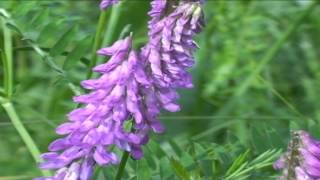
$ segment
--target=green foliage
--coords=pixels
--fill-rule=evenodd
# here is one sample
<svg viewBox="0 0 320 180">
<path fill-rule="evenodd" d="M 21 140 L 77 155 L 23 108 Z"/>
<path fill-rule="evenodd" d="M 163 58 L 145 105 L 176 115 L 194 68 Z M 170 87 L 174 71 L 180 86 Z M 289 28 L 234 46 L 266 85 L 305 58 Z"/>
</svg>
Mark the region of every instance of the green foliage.
<svg viewBox="0 0 320 180">
<path fill-rule="evenodd" d="M 153 179 L 167 180 L 178 179 L 194 180 L 207 179 L 217 180 L 222 179 L 230 180 L 253 179 L 274 179 L 277 174 L 271 166 L 280 153 L 280 149 L 285 148 L 292 129 L 306 129 L 319 138 L 320 100 L 320 67 L 319 63 L 320 51 L 320 20 L 317 16 L 320 12 L 320 5 L 310 5 L 312 1 L 260 1 L 256 0 L 246 1 L 213 1 L 205 3 L 206 27 L 196 40 L 200 48 L 196 53 L 196 66 L 192 70 L 195 88 L 181 91 L 182 111 L 174 114 L 164 112 L 160 118 L 166 124 L 167 132 L 161 136 L 154 136 L 144 149 L 144 159 L 137 161 L 130 158 L 126 167 L 124 179 L 136 180 Z M 53 129 L 60 123 L 66 120 L 65 114 L 77 105 L 71 102 L 72 95 L 81 93 L 80 81 L 85 79 L 92 56 L 93 43 L 99 16 L 98 1 L 57 1 L 41 0 L 42 1 L 0 1 L 0 17 L 13 36 L 13 71 L 14 81 L 12 102 L 22 122 L 42 152 L 46 152 L 48 143 L 57 137 Z M 28 150 L 11 123 L 4 109 L 0 109 L 0 179 L 29 179 L 41 175 Z M 101 40 L 103 47 L 133 31 L 134 46 L 138 48 L 147 41 L 147 12 L 149 8 L 149 2 L 124 0 L 118 14 L 112 17 L 110 9 L 106 15 L 106 38 Z M 96 168 L 94 179 L 113 179 L 118 167 Z M 6 64 L 0 63 L 0 96 L 4 96 L 6 92 L 2 78 L 7 72 L 3 68 Z M 3 60 L 4 45 L 3 28 L 0 28 L 0 52 Z M 111 27 L 107 24 L 115 20 Z M 97 59 L 99 63 L 104 59 Z"/>
<path fill-rule="evenodd" d="M 80 61 L 83 56 L 84 58 L 85 53 L 87 52 L 89 47 L 88 46 L 92 40 L 90 37 L 85 37 L 79 41 L 77 46 L 68 54 L 65 61 L 63 65 L 63 68 L 64 70 L 68 70 L 76 65 L 78 61 Z"/>
</svg>

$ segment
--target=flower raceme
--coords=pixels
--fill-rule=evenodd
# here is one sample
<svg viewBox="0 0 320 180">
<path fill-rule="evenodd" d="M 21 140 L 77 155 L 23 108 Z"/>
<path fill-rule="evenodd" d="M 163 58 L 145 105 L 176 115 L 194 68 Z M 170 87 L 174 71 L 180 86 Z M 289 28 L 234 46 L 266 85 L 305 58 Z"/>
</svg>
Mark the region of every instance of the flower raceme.
<svg viewBox="0 0 320 180">
<path fill-rule="evenodd" d="M 148 142 L 148 133 L 150 129 L 158 133 L 163 132 L 163 126 L 156 119 L 152 119 L 155 114 L 147 114 L 149 109 L 153 107 L 143 108 L 151 102 L 144 103 L 143 100 L 148 98 L 141 97 L 142 90 L 148 92 L 151 84 L 141 65 L 136 52 L 131 49 L 131 37 L 128 37 L 123 40 L 118 41 L 113 46 L 97 51 L 101 55 L 112 56 L 107 63 L 96 66 L 93 70 L 102 74 L 99 79 L 85 80 L 80 84 L 85 88 L 91 90 L 91 93 L 74 97 L 74 102 L 85 104 L 85 106 L 74 110 L 69 113 L 68 117 L 70 121 L 59 126 L 56 130 L 57 134 L 66 136 L 52 142 L 49 147 L 50 152 L 42 155 L 45 162 L 39 166 L 44 169 L 57 169 L 56 176 L 46 179 L 59 180 L 65 179 L 68 180 L 85 180 L 90 179 L 94 166 L 97 164 L 102 166 L 112 164 L 117 164 L 119 161 L 117 155 L 111 151 L 111 147 L 115 146 L 122 150 L 130 152 L 131 156 L 137 160 L 143 156 L 141 146 Z M 126 122 L 132 123 L 132 131 L 125 128 Z M 158 112 L 160 110 L 151 110 Z"/>
<path fill-rule="evenodd" d="M 198 33 L 199 33 L 203 25 L 203 16 L 200 1 L 181 1 L 179 4 L 172 7 L 165 7 L 170 5 L 170 1 L 162 0 L 155 0 L 152 4 L 152 10 L 148 13 L 152 18 L 149 22 L 149 41 L 147 45 L 143 47 L 142 54 L 149 64 L 151 73 L 153 76 L 157 84 L 162 87 L 185 88 L 192 88 L 192 83 L 191 76 L 187 71 L 188 68 L 192 67 L 194 63 L 193 52 L 197 47 L 196 43 L 193 40 L 193 36 Z M 166 8 L 172 11 L 173 12 L 165 12 Z"/>
<path fill-rule="evenodd" d="M 180 107 L 173 102 L 178 96 L 175 90 L 162 88 L 156 89 L 147 75 L 144 70 L 138 55 L 135 51 L 131 50 L 131 36 L 124 39 L 120 40 L 110 47 L 99 50 L 98 54 L 112 57 L 107 63 L 96 66 L 93 71 L 103 74 L 97 79 L 85 80 L 80 84 L 86 89 L 92 90 L 87 94 L 74 97 L 74 102 L 85 104 L 85 106 L 74 110 L 68 114 L 69 122 L 60 125 L 56 130 L 57 134 L 66 136 L 52 142 L 49 146 L 50 152 L 41 155 L 45 162 L 41 163 L 40 167 L 44 169 L 57 169 L 55 177 L 43 178 L 49 180 L 79 180 L 77 179 L 85 180 L 90 179 L 94 166 L 97 165 L 103 166 L 113 164 L 117 164 L 119 160 L 116 154 L 110 150 L 114 146 L 124 151 L 128 151 L 133 159 L 140 159 L 143 155 L 142 146 L 148 142 L 150 130 L 156 133 L 164 133 L 164 127 L 157 119 L 161 107 L 171 111 L 178 111 Z M 128 123 L 132 126 L 130 131 L 126 126 Z"/>
<path fill-rule="evenodd" d="M 287 179 L 298 180 L 315 180 L 320 179 L 320 141 L 313 139 L 307 132 L 303 131 L 297 131 L 292 133 L 292 139 L 288 146 L 288 150 L 273 164 L 274 168 L 278 170 L 282 170 L 282 175 L 277 179 L 283 180 Z"/>
<path fill-rule="evenodd" d="M 176 88 L 192 88 L 191 77 L 187 72 L 187 68 L 191 67 L 193 63 L 193 52 L 197 46 L 192 40 L 193 36 L 201 30 L 203 23 L 200 1 L 182 1 L 178 4 L 173 5 L 165 0 L 153 0 L 152 9 L 149 13 L 151 17 L 149 24 L 149 43 L 139 52 L 132 50 L 132 40 L 131 36 L 116 42 L 110 47 L 100 49 L 97 53 L 103 56 L 110 56 L 109 62 L 93 67 L 93 71 L 101 74 L 100 78 L 81 81 L 82 88 L 90 90 L 88 94 L 73 97 L 74 102 L 84 105 L 74 110 L 68 114 L 69 122 L 64 123 L 56 129 L 57 134 L 65 136 L 52 142 L 49 146 L 49 152 L 42 155 L 44 162 L 40 164 L 40 168 L 57 170 L 53 177 L 38 178 L 48 180 L 90 180 L 96 165 L 105 166 L 119 163 L 119 159 L 113 147 L 129 152 L 132 158 L 139 159 L 143 156 L 142 146 L 148 142 L 150 132 L 163 133 L 165 129 L 158 119 L 159 114 L 162 109 L 172 112 L 179 111 L 181 107 L 175 102 L 179 97 Z M 101 1 L 100 7 L 104 9 L 119 1 L 113 0 Z"/>
</svg>

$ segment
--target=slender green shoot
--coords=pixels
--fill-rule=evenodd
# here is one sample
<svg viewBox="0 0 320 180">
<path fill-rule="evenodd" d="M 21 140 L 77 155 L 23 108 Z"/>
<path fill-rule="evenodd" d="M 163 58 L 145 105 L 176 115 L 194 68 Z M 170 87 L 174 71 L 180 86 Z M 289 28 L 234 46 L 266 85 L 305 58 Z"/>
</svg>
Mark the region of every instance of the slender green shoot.
<svg viewBox="0 0 320 180">
<path fill-rule="evenodd" d="M 101 47 L 103 40 L 103 35 L 105 34 L 105 30 L 107 17 L 107 11 L 102 11 L 99 17 L 99 20 L 96 33 L 95 35 L 93 47 L 92 53 L 92 57 L 88 67 L 87 78 L 88 79 L 92 77 L 92 73 L 93 73 L 91 69 L 96 65 L 97 60 L 97 56 L 96 51 Z"/>
<path fill-rule="evenodd" d="M 9 102 L 6 102 L 2 103 L 2 106 L 8 115 L 14 126 L 18 132 L 20 136 L 26 145 L 32 156 L 36 162 L 41 162 L 40 153 L 39 148 L 38 150 L 37 146 L 32 138 L 23 125 L 21 121 L 21 120 L 17 114 L 15 109 L 11 102 L 7 101 Z M 50 176 L 50 172 L 48 171 L 42 170 L 44 171 L 41 171 L 44 176 Z"/>
<path fill-rule="evenodd" d="M 117 26 L 118 21 L 119 23 L 119 19 L 121 12 L 120 14 L 121 8 L 121 3 L 122 5 L 121 1 L 119 4 L 113 6 L 109 21 L 107 28 L 105 37 L 104 42 L 105 45 L 110 45 L 113 37 L 114 35 L 115 29 Z"/>
<path fill-rule="evenodd" d="M 100 15 L 96 33 L 95 35 L 93 48 L 92 52 L 92 56 L 88 69 L 87 75 L 87 79 L 91 78 L 93 73 L 91 69 L 96 65 L 98 58 L 96 52 L 100 47 L 101 49 L 102 44 L 109 45 L 111 42 L 113 34 L 117 25 L 118 20 L 120 15 L 120 11 L 121 3 L 118 4 L 113 6 L 109 21 L 107 26 L 107 10 L 102 11 Z"/>
<path fill-rule="evenodd" d="M 122 176 L 123 176 L 125 167 L 128 159 L 129 157 L 129 152 L 125 151 L 124 151 L 122 156 L 120 164 L 116 175 L 115 180 L 121 180 Z"/>
<path fill-rule="evenodd" d="M 11 99 L 13 92 L 13 58 L 12 49 L 13 51 L 12 45 L 13 45 L 12 41 L 12 37 L 10 29 L 6 26 L 6 21 L 3 19 L 1 19 L 1 23 L 3 31 L 4 41 L 4 51 L 0 51 L 1 58 L 3 62 L 4 80 L 4 94 L 6 98 L 2 97 L 0 99 L 1 106 L 2 106 L 8 115 L 13 125 L 26 145 L 29 151 L 35 160 L 36 162 L 40 162 L 40 152 L 37 146 L 32 138 L 26 129 L 23 125 L 12 103 L 11 104 Z M 43 176 L 50 176 L 50 172 L 48 171 L 42 171 Z"/>
<path fill-rule="evenodd" d="M 9 98 L 10 99 L 13 93 L 13 81 L 12 62 L 12 42 L 11 31 L 7 28 L 5 20 L 2 20 L 2 25 L 4 41 L 4 51 L 1 58 L 2 58 L 3 63 L 4 67 L 4 87 L 7 98 Z"/>
</svg>

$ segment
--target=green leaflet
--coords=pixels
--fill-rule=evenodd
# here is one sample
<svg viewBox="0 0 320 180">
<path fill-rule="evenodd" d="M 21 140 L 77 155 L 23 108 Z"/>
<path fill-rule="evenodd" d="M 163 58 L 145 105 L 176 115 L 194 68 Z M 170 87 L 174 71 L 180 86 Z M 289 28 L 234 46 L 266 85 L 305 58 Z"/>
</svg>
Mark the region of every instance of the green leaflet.
<svg viewBox="0 0 320 180">
<path fill-rule="evenodd" d="M 79 41 L 75 47 L 74 48 L 67 56 L 65 61 L 63 65 L 63 69 L 66 70 L 70 69 L 71 68 L 77 64 L 77 62 L 81 60 L 81 56 L 82 58 L 87 52 L 90 48 L 91 43 L 92 41 L 92 37 L 90 36 L 88 36 Z"/>
<path fill-rule="evenodd" d="M 170 161 L 170 163 L 173 169 L 177 176 L 184 180 L 190 180 L 190 175 L 189 173 L 181 163 L 177 160 L 173 158 L 171 158 Z"/>
<path fill-rule="evenodd" d="M 61 54 L 71 42 L 72 39 L 73 41 L 73 35 L 77 30 L 77 25 L 73 26 L 64 33 L 56 42 L 50 50 L 50 55 L 53 56 L 53 57 Z"/>
</svg>

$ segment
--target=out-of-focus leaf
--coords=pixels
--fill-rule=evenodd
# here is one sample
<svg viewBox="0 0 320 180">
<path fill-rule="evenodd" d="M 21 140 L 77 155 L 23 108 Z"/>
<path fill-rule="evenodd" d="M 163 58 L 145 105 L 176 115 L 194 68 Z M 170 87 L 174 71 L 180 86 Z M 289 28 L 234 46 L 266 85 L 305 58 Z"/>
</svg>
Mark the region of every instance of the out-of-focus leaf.
<svg viewBox="0 0 320 180">
<path fill-rule="evenodd" d="M 163 180 L 167 179 L 170 175 L 171 173 L 172 175 L 172 170 L 170 166 L 170 162 L 168 158 L 166 157 L 164 157 L 159 160 L 160 168 L 160 179 Z"/>
<path fill-rule="evenodd" d="M 136 162 L 136 171 L 137 175 L 136 176 L 136 180 L 142 180 L 151 179 L 151 171 L 148 165 L 146 160 L 142 159 Z"/>
<path fill-rule="evenodd" d="M 243 162 L 244 164 L 246 160 L 250 151 L 251 150 L 247 150 L 246 152 L 242 154 L 236 159 L 228 170 L 226 174 L 227 175 L 231 174 L 232 173 L 241 166 L 242 166 Z"/>
<path fill-rule="evenodd" d="M 41 43 L 45 43 L 44 44 L 50 39 L 51 39 L 51 36 L 49 35 L 53 34 L 53 32 L 57 30 L 57 23 L 55 22 L 51 22 L 45 26 L 41 31 L 37 39 L 37 42 Z"/>
<path fill-rule="evenodd" d="M 16 32 L 21 36 L 22 36 L 22 32 L 16 24 L 12 22 L 7 22 L 6 25 L 7 27 Z"/>
<path fill-rule="evenodd" d="M 170 141 L 168 141 L 171 146 L 171 147 L 175 152 L 177 155 L 181 155 L 182 151 L 182 150 L 179 146 L 174 140 L 170 139 L 168 140 Z"/>
<path fill-rule="evenodd" d="M 181 163 L 177 160 L 173 158 L 171 158 L 170 161 L 171 166 L 178 177 L 179 177 L 184 180 L 192 180 L 190 179 L 190 175 L 189 173 Z"/>
<path fill-rule="evenodd" d="M 86 37 L 79 41 L 76 47 L 70 52 L 66 58 L 66 61 L 64 62 L 63 69 L 67 70 L 73 67 L 79 60 L 80 62 L 81 57 L 83 57 L 86 53 L 87 51 L 90 47 L 90 42 L 92 42 L 92 38 L 90 37 Z"/>
<path fill-rule="evenodd" d="M 53 57 L 61 54 L 66 48 L 69 44 L 73 38 L 73 35 L 77 28 L 77 26 L 73 26 L 65 32 L 61 37 L 61 38 L 56 41 L 55 45 L 51 48 L 50 53 L 51 56 Z"/>
<path fill-rule="evenodd" d="M 153 152 L 156 156 L 160 158 L 167 155 L 166 154 L 165 152 L 158 143 L 153 140 L 149 140 L 151 141 L 147 144 L 149 145 L 147 145 L 151 152 Z"/>
</svg>

